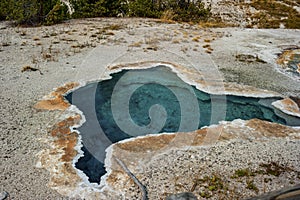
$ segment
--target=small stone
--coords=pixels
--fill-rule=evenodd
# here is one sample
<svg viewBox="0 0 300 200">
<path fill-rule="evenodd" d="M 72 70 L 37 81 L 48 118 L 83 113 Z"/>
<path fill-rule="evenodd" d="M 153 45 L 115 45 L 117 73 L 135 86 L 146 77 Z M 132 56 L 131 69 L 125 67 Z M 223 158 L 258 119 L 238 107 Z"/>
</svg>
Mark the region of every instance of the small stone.
<svg viewBox="0 0 300 200">
<path fill-rule="evenodd" d="M 0 193 L 0 200 L 3 200 L 8 199 L 9 195 L 9 193 L 5 191 L 4 191 Z"/>
<path fill-rule="evenodd" d="M 193 193 L 189 192 L 182 192 L 184 193 L 173 194 L 167 197 L 166 200 L 197 200 L 197 198 Z"/>
<path fill-rule="evenodd" d="M 74 48 L 78 48 L 79 46 L 80 45 L 76 42 L 75 42 L 71 44 L 71 47 Z"/>
<path fill-rule="evenodd" d="M 59 44 L 60 42 L 61 41 L 57 38 L 53 39 L 55 40 L 52 40 L 52 44 Z"/>
</svg>

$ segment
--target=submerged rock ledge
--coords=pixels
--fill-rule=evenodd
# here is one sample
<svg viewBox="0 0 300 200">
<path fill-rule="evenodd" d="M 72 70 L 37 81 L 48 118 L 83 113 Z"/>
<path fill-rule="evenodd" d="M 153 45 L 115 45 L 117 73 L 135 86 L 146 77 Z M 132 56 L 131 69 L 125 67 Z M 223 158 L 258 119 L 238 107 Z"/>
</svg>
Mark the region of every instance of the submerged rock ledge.
<svg viewBox="0 0 300 200">
<path fill-rule="evenodd" d="M 173 149 L 183 150 L 196 147 L 206 147 L 213 146 L 217 139 L 217 143 L 221 143 L 238 139 L 245 140 L 254 140 L 262 142 L 278 138 L 284 138 L 294 140 L 300 140 L 300 129 L 286 126 L 255 119 L 246 121 L 242 120 L 235 120 L 231 122 L 222 122 L 218 125 L 212 125 L 208 127 L 188 133 L 165 133 L 157 135 L 149 135 L 125 140 L 112 145 L 107 150 L 107 154 L 105 162 L 106 168 L 108 173 L 102 177 L 100 185 L 89 183 L 87 177 L 79 170 L 75 168 L 75 164 L 80 156 L 82 155 L 81 148 L 80 136 L 74 128 L 79 126 L 85 121 L 84 117 L 80 111 L 73 106 L 69 104 L 63 99 L 63 95 L 78 87 L 81 84 L 75 83 L 71 83 L 57 89 L 52 93 L 36 104 L 35 108 L 45 110 L 62 110 L 64 113 L 61 120 L 52 129 L 49 137 L 44 141 L 51 146 L 38 154 L 39 160 L 37 166 L 47 169 L 50 173 L 50 181 L 49 186 L 62 194 L 70 197 L 92 199 L 121 199 L 125 197 L 124 188 L 128 183 L 129 179 L 127 175 L 112 158 L 114 156 L 118 158 L 122 158 L 127 157 L 125 163 L 131 171 L 137 174 L 141 173 L 145 165 L 156 157 Z M 269 97 L 282 97 L 278 93 L 247 86 L 230 83 L 223 83 L 222 80 L 216 80 L 214 76 L 203 79 L 201 72 L 195 69 L 164 62 L 145 62 L 139 63 L 109 66 L 103 79 L 111 79 L 110 74 L 126 69 L 140 69 L 149 68 L 161 64 L 170 67 L 182 80 L 191 85 L 195 85 L 197 89 L 204 91 L 211 94 L 228 94 L 240 96 L 266 98 Z M 282 100 L 274 105 L 283 112 L 289 115 L 299 116 L 299 107 L 290 99 L 286 100 Z"/>
</svg>

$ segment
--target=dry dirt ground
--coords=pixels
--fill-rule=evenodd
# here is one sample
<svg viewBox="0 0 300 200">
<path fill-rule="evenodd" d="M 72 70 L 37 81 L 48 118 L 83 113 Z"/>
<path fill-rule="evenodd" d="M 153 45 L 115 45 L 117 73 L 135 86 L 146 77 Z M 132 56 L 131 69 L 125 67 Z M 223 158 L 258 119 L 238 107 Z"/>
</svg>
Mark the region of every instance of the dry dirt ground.
<svg viewBox="0 0 300 200">
<path fill-rule="evenodd" d="M 80 81 L 86 81 L 100 78 L 101 74 L 95 73 L 94 69 L 82 64 L 97 47 L 102 62 L 98 65 L 103 71 L 107 65 L 121 60 L 131 62 L 126 56 L 129 53 L 137 51 L 149 52 L 149 58 L 160 54 L 163 60 L 165 52 L 172 57 L 166 57 L 167 61 L 183 59 L 188 62 L 201 63 L 195 67 L 200 67 L 206 63 L 208 68 L 212 64 L 217 68 L 227 82 L 234 82 L 274 91 L 284 96 L 299 96 L 300 92 L 299 76 L 285 71 L 276 64 L 277 55 L 285 48 L 295 45 L 300 46 L 300 30 L 273 29 L 269 30 L 261 29 L 221 28 L 215 29 L 201 28 L 195 25 L 172 23 L 162 23 L 156 20 L 142 19 L 99 19 L 72 20 L 55 26 L 30 28 L 12 27 L 6 22 L 0 22 L 0 99 L 0 158 L 0 192 L 7 191 L 12 199 L 67 199 L 48 187 L 49 175 L 47 171 L 36 167 L 37 159 L 36 154 L 48 145 L 41 142 L 49 134 L 49 130 L 59 119 L 61 113 L 57 111 L 41 112 L 34 109 L 33 105 L 45 95 L 49 94 L 53 89 L 62 85 L 67 82 Z M 249 55 L 260 59 L 265 62 L 239 60 L 240 55 Z M 292 155 L 284 159 L 296 165 L 299 161 L 299 155 Z M 255 151 L 255 147 L 243 150 L 242 146 L 240 151 Z M 276 186 L 281 187 L 284 183 L 280 182 Z M 284 142 L 277 145 L 284 147 Z M 214 159 L 213 155 L 208 159 Z"/>
</svg>

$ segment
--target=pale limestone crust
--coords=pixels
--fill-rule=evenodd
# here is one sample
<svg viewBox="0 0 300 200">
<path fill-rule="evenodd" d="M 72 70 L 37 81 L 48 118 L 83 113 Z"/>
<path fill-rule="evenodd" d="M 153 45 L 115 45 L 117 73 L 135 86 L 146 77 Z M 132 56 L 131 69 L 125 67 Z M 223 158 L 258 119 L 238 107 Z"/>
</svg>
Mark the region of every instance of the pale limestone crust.
<svg viewBox="0 0 300 200">
<path fill-rule="evenodd" d="M 285 113 L 291 115 L 295 116 L 300 117 L 300 110 L 298 105 L 293 100 L 289 98 L 284 98 L 286 99 L 276 101 L 272 103 L 273 106 Z"/>
<path fill-rule="evenodd" d="M 141 62 L 143 63 L 122 64 L 114 65 L 108 67 L 109 71 L 108 72 L 109 74 L 121 71 L 123 69 L 145 69 L 153 67 L 159 65 L 163 65 L 168 67 L 179 76 L 182 80 L 191 85 L 195 85 L 197 89 L 212 94 L 221 94 L 242 96 L 249 97 L 256 97 L 260 98 L 273 97 L 278 97 L 282 96 L 278 93 L 271 91 L 260 89 L 246 85 L 242 85 L 234 83 L 224 83 L 220 76 L 213 74 L 205 73 L 192 67 L 187 68 L 182 66 L 166 62 Z"/>
<path fill-rule="evenodd" d="M 61 194 L 70 197 L 90 199 L 123 199 L 125 195 L 123 189 L 132 183 L 130 179 L 115 161 L 112 157 L 122 158 L 126 158 L 125 163 L 132 172 L 137 173 L 141 172 L 145 164 L 157 156 L 169 151 L 171 149 L 185 149 L 196 146 L 209 146 L 215 144 L 215 142 L 222 142 L 235 139 L 252 140 L 259 140 L 263 141 L 272 138 L 283 138 L 300 139 L 300 130 L 298 129 L 277 124 L 254 119 L 248 121 L 240 120 L 235 120 L 231 122 L 222 122 L 218 125 L 214 125 L 191 132 L 187 133 L 164 133 L 156 135 L 150 135 L 124 140 L 112 145 L 106 150 L 107 154 L 105 161 L 105 165 L 108 173 L 102 177 L 100 185 L 89 183 L 85 174 L 74 167 L 75 163 L 82 154 L 80 147 L 81 147 L 80 136 L 72 127 L 78 127 L 83 121 L 84 116 L 70 110 L 71 105 L 65 102 L 62 98 L 62 94 L 66 93 L 79 85 L 77 84 L 68 84 L 64 87 L 57 90 L 47 97 L 39 102 L 35 107 L 38 109 L 49 110 L 63 110 L 66 112 L 65 117 L 62 121 L 57 123 L 50 132 L 51 137 L 44 141 L 51 146 L 38 154 L 39 160 L 37 166 L 47 169 L 50 173 L 50 179 L 49 186 L 57 191 Z M 190 84 L 194 85 L 199 89 L 209 93 L 218 94 L 228 94 L 257 97 L 275 97 L 281 96 L 275 92 L 258 89 L 252 87 L 226 83 L 223 89 L 218 86 L 223 85 L 222 80 L 216 80 L 212 79 L 208 82 L 200 78 L 199 72 L 193 69 L 162 62 L 146 62 L 130 64 L 110 66 L 105 78 L 110 79 L 110 74 L 117 72 L 123 69 L 143 69 L 153 67 L 161 64 L 171 68 L 181 79 Z M 286 106 L 278 106 L 279 109 L 286 110 L 287 115 L 295 111 Z M 288 102 L 293 104 L 291 100 L 283 100 L 280 105 L 284 105 Z"/>
<path fill-rule="evenodd" d="M 141 169 L 152 159 L 172 149 L 184 149 L 196 146 L 207 146 L 212 145 L 207 138 L 215 137 L 213 135 L 218 135 L 218 141 L 214 142 L 223 142 L 236 139 L 249 140 L 260 140 L 262 142 L 271 138 L 281 138 L 300 139 L 300 131 L 294 128 L 289 127 L 256 119 L 247 121 L 241 120 L 235 120 L 231 122 L 223 122 L 216 126 L 212 126 L 188 133 L 170 133 L 155 135 L 149 135 L 133 139 L 129 139 L 112 145 L 108 150 L 110 152 L 106 160 L 107 167 L 110 169 L 109 173 L 106 178 L 106 183 L 116 191 L 122 192 L 124 186 L 128 180 L 128 176 L 119 168 L 113 158 L 113 157 L 126 158 L 126 164 L 131 171 L 138 173 L 142 171 Z"/>
</svg>

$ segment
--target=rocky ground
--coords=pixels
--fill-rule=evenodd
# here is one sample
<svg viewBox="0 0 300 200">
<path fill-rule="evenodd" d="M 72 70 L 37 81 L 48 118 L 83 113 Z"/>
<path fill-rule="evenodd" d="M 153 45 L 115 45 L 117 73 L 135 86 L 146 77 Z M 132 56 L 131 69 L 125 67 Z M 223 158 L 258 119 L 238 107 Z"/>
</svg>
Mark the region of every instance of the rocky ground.
<svg viewBox="0 0 300 200">
<path fill-rule="evenodd" d="M 205 0 L 204 2 L 206 6 L 210 6 L 212 15 L 216 20 L 226 24 L 235 26 L 253 28 L 283 28 L 287 27 L 292 28 L 299 28 L 299 23 L 296 21 L 299 21 L 300 5 L 298 1 L 288 0 L 278 1 L 280 0 L 268 0 L 263 2 L 258 0 L 240 0 L 236 1 L 224 0 Z"/>
<path fill-rule="evenodd" d="M 48 171 L 36 167 L 38 160 L 37 154 L 43 149 L 49 148 L 49 131 L 53 125 L 61 120 L 65 113 L 61 111 L 51 111 L 43 112 L 32 108 L 40 99 L 58 87 L 68 82 L 85 82 L 91 80 L 99 79 L 106 70 L 106 66 L 112 63 L 127 62 L 133 62 L 143 60 L 163 60 L 183 64 L 192 63 L 196 69 L 205 71 L 212 67 L 216 68 L 224 78 L 226 82 L 243 84 L 276 92 L 283 96 L 290 96 L 299 97 L 300 92 L 299 75 L 285 71 L 276 61 L 277 57 L 285 48 L 300 46 L 299 30 L 269 29 L 219 28 L 215 29 L 205 28 L 196 25 L 173 23 L 163 23 L 159 20 L 139 19 L 100 19 L 73 20 L 54 26 L 30 28 L 12 27 L 6 22 L 1 22 L 0 27 L 1 42 L 0 51 L 1 56 L 0 69 L 0 96 L 1 120 L 0 125 L 1 135 L 0 191 L 7 191 L 12 199 L 69 199 L 56 192 L 60 189 L 49 187 L 50 176 Z M 161 180 L 161 174 L 176 172 L 187 167 L 185 160 L 189 160 L 188 165 L 198 166 L 197 173 L 195 179 L 205 179 L 205 174 L 211 176 L 212 172 L 222 175 L 224 170 L 228 172 L 225 177 L 225 181 L 235 174 L 235 170 L 251 167 L 255 170 L 262 161 L 272 161 L 280 163 L 287 163 L 287 167 L 293 169 L 293 173 L 299 173 L 299 140 L 293 140 L 282 138 L 265 143 L 237 141 L 221 144 L 213 148 L 203 162 L 195 157 L 194 150 L 173 152 L 168 153 L 169 158 L 175 157 L 180 160 L 175 162 L 171 159 L 166 162 L 162 162 L 163 158 L 159 156 L 145 168 L 145 173 L 139 176 L 149 187 L 151 199 L 165 198 L 166 194 L 189 190 L 197 191 L 197 196 L 210 195 L 213 191 L 201 194 L 201 183 L 194 186 L 191 177 L 195 175 L 189 171 L 187 176 L 182 171 L 182 176 L 169 176 L 170 180 Z M 257 180 L 251 190 L 244 185 L 240 187 L 241 182 L 247 183 L 247 177 L 241 181 L 237 178 L 230 182 L 230 192 L 236 190 L 236 197 L 244 198 L 293 184 L 293 181 L 300 181 L 287 171 L 278 179 L 274 177 L 274 183 L 264 185 L 262 180 Z M 128 198 L 135 197 L 137 189 L 129 180 L 124 191 L 130 190 Z M 97 65 L 88 65 L 90 56 L 97 53 L 99 59 Z M 164 184 L 164 189 L 158 193 L 156 189 Z M 267 152 L 263 157 L 257 157 L 255 151 L 259 151 L 258 156 Z M 231 159 L 231 154 L 235 154 L 234 158 L 240 158 L 240 160 Z M 201 169 L 206 173 L 199 175 Z M 245 163 L 244 159 L 253 159 Z M 162 166 L 153 165 L 161 162 Z"/>
</svg>

